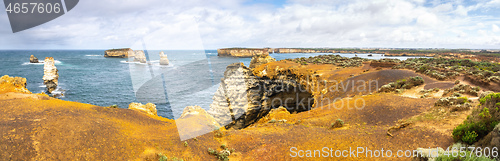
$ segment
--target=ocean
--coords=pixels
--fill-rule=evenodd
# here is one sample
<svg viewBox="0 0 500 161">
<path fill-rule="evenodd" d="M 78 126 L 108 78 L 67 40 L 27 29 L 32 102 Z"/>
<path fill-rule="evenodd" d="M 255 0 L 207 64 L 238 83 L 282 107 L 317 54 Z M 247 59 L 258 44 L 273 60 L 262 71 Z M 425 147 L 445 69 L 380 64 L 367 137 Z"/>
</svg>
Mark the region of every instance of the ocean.
<svg viewBox="0 0 500 161">
<path fill-rule="evenodd" d="M 157 104 L 158 115 L 166 118 L 175 119 L 179 117 L 185 107 L 197 105 L 207 110 L 212 102 L 212 98 L 218 87 L 227 65 L 237 62 L 241 62 L 248 66 L 251 59 L 245 58 L 217 57 L 217 50 L 194 51 L 184 50 L 180 51 L 168 50 L 163 50 L 168 56 L 170 63 L 167 67 L 159 65 L 159 50 L 147 51 L 149 64 L 143 64 L 131 62 L 126 58 L 104 58 L 104 50 L 5 50 L 0 52 L 0 76 L 7 75 L 27 78 L 27 89 L 34 93 L 39 93 L 45 91 L 43 83 L 43 63 L 33 64 L 29 62 L 30 55 L 35 55 L 41 62 L 46 57 L 54 57 L 59 75 L 59 81 L 58 92 L 65 94 L 60 99 L 102 106 L 117 105 L 121 108 L 127 108 L 131 102 L 137 102 L 146 103 L 151 102 Z M 326 53 L 294 53 L 290 54 L 269 54 L 278 60 L 292 58 L 307 57 L 328 54 Z M 385 57 L 377 53 L 370 57 L 365 54 L 356 54 L 360 57 L 372 59 L 380 59 Z M 354 54 L 337 54 L 346 57 L 354 57 Z M 396 58 L 404 60 L 412 57 L 386 57 L 390 58 Z"/>
</svg>

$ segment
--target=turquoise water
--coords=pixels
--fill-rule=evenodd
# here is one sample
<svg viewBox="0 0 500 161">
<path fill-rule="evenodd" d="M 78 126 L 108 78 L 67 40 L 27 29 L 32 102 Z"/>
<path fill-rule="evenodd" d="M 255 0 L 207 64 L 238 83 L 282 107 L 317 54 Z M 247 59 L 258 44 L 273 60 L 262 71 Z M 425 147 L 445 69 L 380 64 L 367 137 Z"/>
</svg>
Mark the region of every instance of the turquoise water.
<svg viewBox="0 0 500 161">
<path fill-rule="evenodd" d="M 45 57 L 54 57 L 59 74 L 59 91 L 64 91 L 64 96 L 59 99 L 92 104 L 100 106 L 108 106 L 116 104 L 121 108 L 127 108 L 130 102 L 152 102 L 157 105 L 158 115 L 169 118 L 177 118 L 186 106 L 198 105 L 205 109 L 208 109 L 220 81 L 227 65 L 237 62 L 242 62 L 248 66 L 251 58 L 239 58 L 217 57 L 217 50 L 195 51 L 165 51 L 170 61 L 170 66 L 159 66 L 159 51 L 148 51 L 149 65 L 134 63 L 129 63 L 127 58 L 103 58 L 104 50 L 38 50 L 26 51 L 16 50 L 14 51 L 0 51 L 0 75 L 7 75 L 27 78 L 27 88 L 34 93 L 39 93 L 45 90 L 42 79 L 43 75 L 43 63 L 35 64 L 29 63 L 30 55 L 35 55 L 39 60 L 43 61 Z M 311 54 L 294 53 L 296 54 L 270 54 L 279 61 L 283 59 L 324 55 L 324 53 Z M 372 57 L 368 57 L 367 54 L 358 54 L 358 56 L 373 59 L 379 59 L 384 57 L 376 54 Z M 354 54 L 339 54 L 339 55 L 353 58 Z M 410 57 L 399 57 L 399 59 L 405 59 Z"/>
</svg>

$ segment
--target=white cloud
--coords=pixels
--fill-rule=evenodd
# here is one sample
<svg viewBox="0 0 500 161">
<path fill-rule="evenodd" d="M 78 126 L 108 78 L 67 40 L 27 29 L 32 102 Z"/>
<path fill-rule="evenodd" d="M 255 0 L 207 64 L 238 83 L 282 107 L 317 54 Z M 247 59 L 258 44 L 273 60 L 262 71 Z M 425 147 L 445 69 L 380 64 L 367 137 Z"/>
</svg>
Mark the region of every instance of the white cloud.
<svg viewBox="0 0 500 161">
<path fill-rule="evenodd" d="M 495 32 L 500 32 L 500 28 L 495 24 L 493 24 L 492 27 L 492 31 Z"/>
<path fill-rule="evenodd" d="M 422 0 L 403 0 L 399 1 L 385 0 L 374 1 L 364 0 L 343 1 L 337 0 L 289 0 L 284 6 L 276 7 L 266 4 L 250 4 L 244 0 L 191 0 L 187 1 L 177 0 L 164 1 L 158 0 L 134 1 L 130 0 L 120 1 L 115 0 L 107 1 L 88 0 L 80 2 L 77 7 L 65 15 L 53 21 L 29 30 L 14 34 L 10 33 L 10 27 L 6 29 L 8 22 L 5 14 L 0 14 L 0 36 L 1 48 L 7 49 L 14 48 L 78 48 L 104 49 L 130 46 L 142 37 L 158 34 L 154 39 L 164 43 L 168 49 L 190 49 L 189 43 L 209 49 L 238 46 L 243 47 L 403 47 L 423 47 L 498 48 L 498 37 L 491 33 L 500 31 L 497 25 L 500 20 L 497 15 L 472 15 L 471 11 L 488 8 L 492 8 L 491 4 L 499 3 L 498 0 L 477 3 L 472 5 L 457 1 L 448 2 L 434 1 L 430 7 Z"/>
</svg>

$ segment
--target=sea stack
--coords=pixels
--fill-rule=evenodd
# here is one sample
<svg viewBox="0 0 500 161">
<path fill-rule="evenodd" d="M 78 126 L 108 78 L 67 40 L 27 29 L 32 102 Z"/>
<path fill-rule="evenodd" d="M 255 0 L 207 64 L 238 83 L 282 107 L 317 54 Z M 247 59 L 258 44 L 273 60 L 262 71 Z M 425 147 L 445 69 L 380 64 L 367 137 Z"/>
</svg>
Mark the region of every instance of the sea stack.
<svg viewBox="0 0 500 161">
<path fill-rule="evenodd" d="M 52 91 L 56 90 L 56 89 L 58 85 L 58 80 L 59 74 L 58 76 L 58 71 L 54 64 L 54 58 L 52 57 L 46 57 L 44 63 L 44 73 L 43 80 L 46 87 L 48 93 L 52 93 Z"/>
<path fill-rule="evenodd" d="M 160 65 L 169 65 L 169 61 L 166 54 L 165 55 L 163 51 L 162 50 L 159 54 L 160 58 Z"/>
<path fill-rule="evenodd" d="M 34 55 L 31 55 L 30 58 L 30 63 L 39 63 L 38 57 L 37 59 Z"/>
<path fill-rule="evenodd" d="M 140 50 L 137 50 L 136 52 L 135 50 L 135 54 L 134 61 L 137 61 L 141 63 L 146 63 L 146 57 L 144 51 Z"/>
</svg>

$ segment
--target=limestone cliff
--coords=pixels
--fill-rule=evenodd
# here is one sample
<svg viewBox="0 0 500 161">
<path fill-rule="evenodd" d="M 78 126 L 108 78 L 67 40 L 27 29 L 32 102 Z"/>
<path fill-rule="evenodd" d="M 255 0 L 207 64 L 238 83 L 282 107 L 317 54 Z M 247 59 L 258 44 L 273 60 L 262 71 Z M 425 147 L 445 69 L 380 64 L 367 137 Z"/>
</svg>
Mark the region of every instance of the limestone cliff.
<svg viewBox="0 0 500 161">
<path fill-rule="evenodd" d="M 146 63 L 147 62 L 145 54 L 143 50 L 138 50 L 134 52 L 135 54 L 134 61 L 135 61 L 142 63 Z"/>
<path fill-rule="evenodd" d="M 56 67 L 54 64 L 54 58 L 52 57 L 46 57 L 44 63 L 44 74 L 43 79 L 44 83 L 46 86 L 47 92 L 50 93 L 55 90 L 57 89 L 58 83 L 58 77 L 59 77 L 57 68 Z"/>
<path fill-rule="evenodd" d="M 267 63 L 276 61 L 277 60 L 269 56 L 269 54 L 263 54 L 261 55 L 260 55 L 252 57 L 250 64 L 249 68 L 250 67 L 252 69 L 257 67 L 263 64 L 266 64 Z"/>
<path fill-rule="evenodd" d="M 265 77 L 258 77 L 253 75 L 252 71 L 241 63 L 234 63 L 227 67 L 220 85 L 213 98 L 213 102 L 210 106 L 208 113 L 212 115 L 219 124 L 228 128 L 241 129 L 249 126 L 268 114 L 270 110 L 282 106 L 293 112 L 298 112 L 310 110 L 314 102 L 313 96 L 309 93 L 299 89 L 307 89 L 296 82 L 296 76 L 284 74 L 276 77 L 276 79 L 272 79 Z"/>
<path fill-rule="evenodd" d="M 169 61 L 166 54 L 165 55 L 163 51 L 161 51 L 159 55 L 160 57 L 160 65 L 169 65 Z"/>
<path fill-rule="evenodd" d="M 134 57 L 134 51 L 132 49 L 128 48 L 125 48 L 121 49 L 116 49 L 106 50 L 105 53 L 104 57 L 110 57 L 119 58 L 123 58 Z"/>
<path fill-rule="evenodd" d="M 261 49 L 243 48 L 228 48 L 226 49 L 218 49 L 218 56 L 225 57 L 242 57 L 240 58 L 247 57 L 252 57 L 258 55 L 269 54 L 268 49 Z"/>
<path fill-rule="evenodd" d="M 39 63 L 38 57 L 37 59 L 34 55 L 31 55 L 30 58 L 30 63 Z"/>
</svg>

